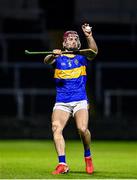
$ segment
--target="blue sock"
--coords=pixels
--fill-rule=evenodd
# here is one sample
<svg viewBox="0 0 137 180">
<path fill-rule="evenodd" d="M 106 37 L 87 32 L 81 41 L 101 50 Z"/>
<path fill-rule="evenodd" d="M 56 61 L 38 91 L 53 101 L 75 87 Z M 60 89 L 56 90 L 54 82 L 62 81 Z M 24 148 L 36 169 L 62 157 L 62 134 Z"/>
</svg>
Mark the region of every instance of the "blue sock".
<svg viewBox="0 0 137 180">
<path fill-rule="evenodd" d="M 66 159 L 65 155 L 60 155 L 62 156 L 58 156 L 59 163 L 66 163 Z"/>
<path fill-rule="evenodd" d="M 84 157 L 88 157 L 91 156 L 90 149 L 88 149 L 84 151 Z"/>
</svg>

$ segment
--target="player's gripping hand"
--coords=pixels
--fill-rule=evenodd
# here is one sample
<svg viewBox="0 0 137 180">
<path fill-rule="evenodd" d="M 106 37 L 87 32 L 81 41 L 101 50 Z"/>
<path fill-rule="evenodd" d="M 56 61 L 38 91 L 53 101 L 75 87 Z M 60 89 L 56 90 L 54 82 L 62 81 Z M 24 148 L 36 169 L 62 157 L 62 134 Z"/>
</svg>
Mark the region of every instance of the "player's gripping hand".
<svg viewBox="0 0 137 180">
<path fill-rule="evenodd" d="M 90 27 L 88 23 L 84 23 L 82 26 L 82 29 L 86 37 L 88 37 L 92 36 L 92 27 Z"/>
<path fill-rule="evenodd" d="M 61 55 L 62 53 L 63 52 L 59 49 L 54 49 L 53 52 L 54 56 L 57 57 Z"/>
<path fill-rule="evenodd" d="M 62 51 L 59 49 L 55 49 L 51 52 L 54 52 L 52 54 L 48 55 L 44 58 L 44 63 L 47 64 L 53 64 L 54 63 L 56 58 L 62 54 Z"/>
</svg>

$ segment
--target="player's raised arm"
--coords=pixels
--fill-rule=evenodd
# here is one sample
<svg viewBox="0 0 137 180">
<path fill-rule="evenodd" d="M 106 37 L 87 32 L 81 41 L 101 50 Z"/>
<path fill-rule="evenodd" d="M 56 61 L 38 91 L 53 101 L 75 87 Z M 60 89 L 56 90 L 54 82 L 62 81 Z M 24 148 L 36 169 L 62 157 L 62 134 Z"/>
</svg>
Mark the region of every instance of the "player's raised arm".
<svg viewBox="0 0 137 180">
<path fill-rule="evenodd" d="M 53 64 L 54 63 L 56 58 L 63 53 L 62 52 L 60 49 L 54 49 L 53 52 L 53 54 L 47 55 L 44 59 L 44 63 L 47 64 Z"/>
<path fill-rule="evenodd" d="M 90 26 L 88 26 L 90 25 L 86 23 L 82 25 L 82 29 L 84 33 L 88 44 L 88 48 L 94 50 L 97 55 L 98 52 L 98 48 L 96 43 L 94 39 L 92 34 L 92 30 Z M 94 58 L 90 52 L 90 50 L 88 54 L 86 54 L 86 55 L 89 60 L 92 60 Z"/>
</svg>

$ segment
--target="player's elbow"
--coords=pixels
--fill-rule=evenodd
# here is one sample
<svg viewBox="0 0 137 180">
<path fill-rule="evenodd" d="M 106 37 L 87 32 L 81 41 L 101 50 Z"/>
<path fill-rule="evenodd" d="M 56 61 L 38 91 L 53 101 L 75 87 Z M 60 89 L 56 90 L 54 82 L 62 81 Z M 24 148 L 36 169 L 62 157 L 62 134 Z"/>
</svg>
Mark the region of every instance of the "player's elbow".
<svg viewBox="0 0 137 180">
<path fill-rule="evenodd" d="M 44 58 L 44 63 L 47 64 L 53 64 L 55 60 L 53 56 L 51 55 L 49 55 Z"/>
<path fill-rule="evenodd" d="M 97 56 L 98 52 L 98 48 L 94 49 L 90 49 L 91 51 L 91 53 L 89 53 L 88 57 L 87 57 L 90 62 L 92 60 Z"/>
<path fill-rule="evenodd" d="M 98 47 L 96 45 L 96 47 L 92 49 L 90 49 L 94 51 L 97 56 L 98 52 Z"/>
</svg>

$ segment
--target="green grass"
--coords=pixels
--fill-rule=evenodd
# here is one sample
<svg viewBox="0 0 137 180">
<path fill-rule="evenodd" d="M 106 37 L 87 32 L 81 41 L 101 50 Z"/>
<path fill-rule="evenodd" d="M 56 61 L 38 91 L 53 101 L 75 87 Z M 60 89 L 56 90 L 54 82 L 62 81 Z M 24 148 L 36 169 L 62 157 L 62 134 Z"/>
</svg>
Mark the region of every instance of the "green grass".
<svg viewBox="0 0 137 180">
<path fill-rule="evenodd" d="M 53 142 L 51 141 L 37 141 L 31 140 L 33 141 L 21 140 L 17 141 L 13 140 L 0 140 L 0 178 L 3 179 L 115 179 L 137 179 L 137 142 L 123 141 L 92 141 L 91 147 L 93 155 L 93 159 L 95 170 L 94 174 L 90 175 L 85 173 L 85 168 L 83 158 L 83 149 L 82 145 L 80 141 L 66 141 L 67 162 L 70 167 L 70 173 L 62 175 L 52 175 L 51 173 L 54 169 L 58 162 Z"/>
</svg>

